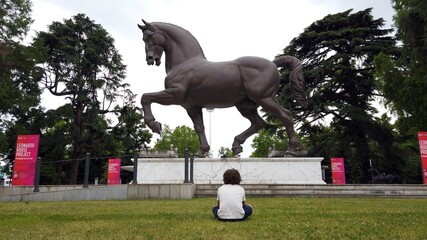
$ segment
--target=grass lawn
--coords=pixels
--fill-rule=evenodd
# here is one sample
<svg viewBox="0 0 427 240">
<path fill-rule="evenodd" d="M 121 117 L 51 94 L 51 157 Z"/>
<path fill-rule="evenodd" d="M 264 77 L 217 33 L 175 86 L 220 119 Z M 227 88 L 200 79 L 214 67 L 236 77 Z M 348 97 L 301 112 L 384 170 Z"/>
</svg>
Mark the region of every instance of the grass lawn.
<svg viewBox="0 0 427 240">
<path fill-rule="evenodd" d="M 427 239 L 427 199 L 337 198 L 249 198 L 248 202 L 254 207 L 254 214 L 245 222 L 218 222 L 212 217 L 211 208 L 215 202 L 215 198 L 197 198 L 189 200 L 156 200 L 110 201 L 54 202 L 0 202 L 0 239 L 170 239 L 362 239 Z"/>
</svg>

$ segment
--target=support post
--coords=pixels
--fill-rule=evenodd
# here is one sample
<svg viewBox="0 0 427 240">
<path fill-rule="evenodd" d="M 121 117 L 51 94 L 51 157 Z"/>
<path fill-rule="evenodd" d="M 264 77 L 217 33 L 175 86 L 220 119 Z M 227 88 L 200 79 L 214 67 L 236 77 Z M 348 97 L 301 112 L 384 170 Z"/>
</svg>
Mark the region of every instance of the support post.
<svg viewBox="0 0 427 240">
<path fill-rule="evenodd" d="M 88 188 L 89 171 L 89 167 L 90 155 L 89 153 L 86 153 L 85 162 L 85 166 L 84 179 L 84 183 L 83 188 Z"/>
<path fill-rule="evenodd" d="M 33 192 L 39 192 L 40 173 L 41 159 L 41 157 L 38 157 L 36 161 L 35 169 L 34 182 L 34 188 Z"/>
<path fill-rule="evenodd" d="M 133 155 L 134 159 L 133 172 L 133 176 L 132 183 L 133 185 L 137 184 L 137 179 L 138 163 L 138 149 L 135 149 L 134 152 L 134 157 Z"/>
<path fill-rule="evenodd" d="M 194 155 L 192 154 L 190 158 L 190 183 L 194 183 L 193 174 L 194 176 Z"/>
<path fill-rule="evenodd" d="M 189 183 L 188 177 L 188 173 L 189 169 L 188 170 L 189 157 L 188 148 L 185 149 L 184 158 L 185 158 L 184 161 L 185 166 L 184 167 L 184 174 L 185 178 L 184 179 L 184 183 Z"/>
</svg>

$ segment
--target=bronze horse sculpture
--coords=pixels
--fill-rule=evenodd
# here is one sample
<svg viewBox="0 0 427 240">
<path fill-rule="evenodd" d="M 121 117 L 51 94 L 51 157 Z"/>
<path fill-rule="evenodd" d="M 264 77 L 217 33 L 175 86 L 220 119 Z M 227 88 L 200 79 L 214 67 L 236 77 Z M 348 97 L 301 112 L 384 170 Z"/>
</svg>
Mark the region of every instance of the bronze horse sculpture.
<svg viewBox="0 0 427 240">
<path fill-rule="evenodd" d="M 304 90 L 304 81 L 301 62 L 294 57 L 285 55 L 277 58 L 272 61 L 257 57 L 242 57 L 232 61 L 218 62 L 211 62 L 206 59 L 202 49 L 195 37 L 188 31 L 178 26 L 167 23 L 155 22 L 149 23 L 143 20 L 144 25 L 137 24 L 142 31 L 145 45 L 146 61 L 148 65 L 160 65 L 163 52 L 165 53 L 166 66 L 165 90 L 151 93 L 144 93 L 141 98 L 144 115 L 144 122 L 154 132 L 160 134 L 162 129 L 160 123 L 156 121 L 151 110 L 151 103 L 156 103 L 164 105 L 181 105 L 187 112 L 194 124 L 194 128 L 199 138 L 200 147 L 196 157 L 203 157 L 210 149 L 205 133 L 202 108 L 226 108 L 235 106 L 242 115 L 249 120 L 251 124 L 249 128 L 235 137 L 232 146 L 233 155 L 237 155 L 243 151 L 242 144 L 251 136 L 268 125 L 259 115 L 256 109 L 260 106 L 278 118 L 285 126 L 289 140 L 289 145 L 285 156 L 298 156 L 300 152 L 300 144 L 293 125 L 291 112 L 283 107 L 276 101 L 275 96 L 279 88 L 279 76 L 278 67 L 288 67 L 292 71 L 290 77 L 290 84 L 294 97 L 302 106 L 306 108 L 307 102 Z"/>
</svg>

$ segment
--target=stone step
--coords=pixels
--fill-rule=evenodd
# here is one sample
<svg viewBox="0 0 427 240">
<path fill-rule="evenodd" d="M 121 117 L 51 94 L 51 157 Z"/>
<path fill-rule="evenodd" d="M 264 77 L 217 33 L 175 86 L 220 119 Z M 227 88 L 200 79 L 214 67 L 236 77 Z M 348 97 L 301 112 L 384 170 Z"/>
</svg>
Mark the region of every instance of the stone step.
<svg viewBox="0 0 427 240">
<path fill-rule="evenodd" d="M 427 198 L 427 185 L 288 185 L 280 184 L 276 185 L 272 184 L 242 184 L 241 186 L 245 189 L 246 195 L 251 196 L 300 196 L 323 197 L 404 197 Z M 216 184 L 196 184 L 195 196 L 199 197 L 210 196 L 216 196 L 217 188 L 222 185 Z"/>
</svg>

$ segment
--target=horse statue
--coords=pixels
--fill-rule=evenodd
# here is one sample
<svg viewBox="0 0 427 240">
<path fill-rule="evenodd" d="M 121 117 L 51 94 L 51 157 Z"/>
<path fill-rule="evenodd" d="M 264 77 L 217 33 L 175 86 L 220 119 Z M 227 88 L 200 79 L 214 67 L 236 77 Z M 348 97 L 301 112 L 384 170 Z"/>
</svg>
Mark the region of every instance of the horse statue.
<svg viewBox="0 0 427 240">
<path fill-rule="evenodd" d="M 211 62 L 206 59 L 200 45 L 194 36 L 188 31 L 178 26 L 172 24 L 159 22 L 147 22 L 142 20 L 144 25 L 138 25 L 142 32 L 145 45 L 146 61 L 148 65 L 160 65 L 163 52 L 165 53 L 165 66 L 167 75 L 165 79 L 165 89 L 158 92 L 144 93 L 141 98 L 141 102 L 144 114 L 144 123 L 154 132 L 160 134 L 162 130 L 161 124 L 155 120 L 151 108 L 151 103 L 157 103 L 163 105 L 180 105 L 186 110 L 194 125 L 194 129 L 199 138 L 200 147 L 195 156 L 203 158 L 210 149 L 205 133 L 202 109 L 225 108 L 235 106 L 242 116 L 248 119 L 251 124 L 249 128 L 235 137 L 232 146 L 232 152 L 236 156 L 243 151 L 242 144 L 251 136 L 268 125 L 259 115 L 256 109 L 260 106 L 278 118 L 285 126 L 289 140 L 289 145 L 284 157 L 299 156 L 301 152 L 298 138 L 295 132 L 292 120 L 292 114 L 289 110 L 285 109 L 276 101 L 275 96 L 279 88 L 279 74 L 278 67 L 287 67 L 291 69 L 290 84 L 294 98 L 304 107 L 308 106 L 304 90 L 304 81 L 301 62 L 294 57 L 283 55 L 278 57 L 272 61 L 257 57 L 242 57 L 232 61 L 218 62 Z"/>
</svg>

